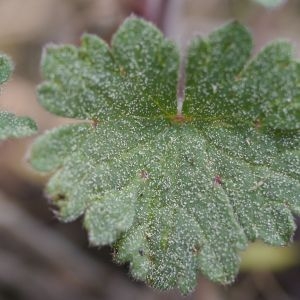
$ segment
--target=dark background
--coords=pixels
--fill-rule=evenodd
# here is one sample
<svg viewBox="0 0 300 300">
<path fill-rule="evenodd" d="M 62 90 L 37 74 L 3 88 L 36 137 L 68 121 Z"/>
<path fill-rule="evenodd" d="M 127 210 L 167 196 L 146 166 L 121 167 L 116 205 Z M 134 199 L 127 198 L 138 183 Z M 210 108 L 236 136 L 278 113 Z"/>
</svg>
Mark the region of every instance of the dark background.
<svg viewBox="0 0 300 300">
<path fill-rule="evenodd" d="M 232 19 L 237 19 L 248 26 L 254 35 L 255 52 L 268 42 L 277 38 L 290 40 L 294 44 L 298 58 L 300 53 L 300 0 L 288 1 L 277 9 L 268 10 L 250 1 L 242 0 L 67 0 L 0 0 L 0 51 L 9 54 L 15 62 L 16 66 L 12 79 L 4 86 L 0 99 L 0 107 L 20 115 L 29 115 L 38 122 L 40 132 L 69 121 L 49 114 L 38 105 L 35 95 L 35 87 L 40 81 L 39 64 L 42 48 L 48 42 L 78 44 L 82 32 L 95 33 L 108 41 L 123 20 L 132 12 L 156 23 L 167 36 L 175 40 L 180 46 L 183 52 L 192 36 L 198 34 L 206 35 L 213 29 Z M 43 187 L 47 179 L 33 172 L 27 164 L 24 155 L 34 138 L 28 138 L 20 140 L 8 140 L 0 144 L 0 300 L 44 300 L 149 299 L 184 299 L 177 291 L 163 292 L 155 291 L 138 282 L 134 282 L 128 274 L 128 266 L 117 266 L 112 263 L 112 250 L 108 247 L 97 249 L 89 246 L 86 233 L 82 227 L 81 220 L 68 224 L 59 223 L 55 218 L 46 199 L 43 195 Z M 206 299 L 210 300 L 235 299 L 251 300 L 256 299 L 285 300 L 300 299 L 300 250 L 296 232 L 294 245 L 287 248 L 271 248 L 258 243 L 253 244 L 242 256 L 241 272 L 235 284 L 225 287 L 211 283 L 200 276 L 197 290 L 185 299 Z"/>
</svg>

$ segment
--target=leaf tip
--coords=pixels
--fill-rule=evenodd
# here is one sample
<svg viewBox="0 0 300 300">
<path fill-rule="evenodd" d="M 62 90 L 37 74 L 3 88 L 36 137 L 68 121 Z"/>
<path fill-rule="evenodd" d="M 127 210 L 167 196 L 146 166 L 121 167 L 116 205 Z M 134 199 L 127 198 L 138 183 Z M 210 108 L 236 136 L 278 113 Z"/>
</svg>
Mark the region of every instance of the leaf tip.
<svg viewBox="0 0 300 300">
<path fill-rule="evenodd" d="M 12 72 L 13 72 L 14 66 L 13 62 L 11 58 L 5 54 L 0 54 L 0 84 L 1 84 L 7 81 L 9 78 Z"/>
</svg>

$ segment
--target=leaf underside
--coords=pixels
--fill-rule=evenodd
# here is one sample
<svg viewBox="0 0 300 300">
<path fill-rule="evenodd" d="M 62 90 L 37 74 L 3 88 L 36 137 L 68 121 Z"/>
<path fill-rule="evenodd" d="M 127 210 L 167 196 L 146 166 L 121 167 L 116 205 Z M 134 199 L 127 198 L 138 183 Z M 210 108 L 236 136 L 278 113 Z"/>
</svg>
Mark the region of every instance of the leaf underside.
<svg viewBox="0 0 300 300">
<path fill-rule="evenodd" d="M 260 239 L 272 245 L 286 245 L 292 238 L 295 227 L 292 214 L 300 214 L 300 155 L 299 151 L 300 105 L 300 64 L 294 61 L 290 45 L 282 42 L 273 43 L 262 50 L 258 56 L 249 61 L 252 47 L 251 37 L 246 29 L 235 21 L 212 33 L 207 39 L 195 38 L 190 45 L 187 56 L 185 98 L 182 114 L 177 114 L 176 99 L 179 58 L 178 49 L 149 23 L 133 17 L 125 21 L 112 40 L 111 48 L 94 35 L 84 35 L 81 47 L 65 46 L 49 46 L 43 55 L 42 68 L 45 80 L 38 89 L 39 101 L 46 109 L 55 114 L 80 119 L 84 122 L 53 129 L 36 140 L 31 150 L 31 164 L 38 171 L 52 174 L 47 187 L 47 193 L 59 209 L 58 216 L 65 221 L 71 221 L 82 215 L 92 244 L 99 246 L 109 244 L 116 248 L 116 262 L 130 262 L 132 276 L 160 289 L 179 288 L 182 293 L 188 293 L 195 287 L 199 271 L 214 281 L 225 284 L 233 281 L 239 269 L 239 251 L 245 249 L 250 241 Z"/>
<path fill-rule="evenodd" d="M 14 138 L 26 136 L 30 135 L 36 132 L 37 128 L 35 123 L 30 119 L 26 117 L 18 117 L 8 112 L 0 111 L 0 141 L 9 138 Z M 0 84 L 1 84 L 7 81 L 11 73 L 13 68 L 11 60 L 5 55 L 0 54 Z"/>
</svg>

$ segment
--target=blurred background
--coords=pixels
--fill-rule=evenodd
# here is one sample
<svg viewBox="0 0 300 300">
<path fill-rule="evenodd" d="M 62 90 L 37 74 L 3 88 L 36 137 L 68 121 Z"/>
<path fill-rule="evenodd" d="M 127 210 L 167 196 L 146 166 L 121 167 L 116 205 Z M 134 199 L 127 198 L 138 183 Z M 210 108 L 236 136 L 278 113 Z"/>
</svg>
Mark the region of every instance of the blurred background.
<svg viewBox="0 0 300 300">
<path fill-rule="evenodd" d="M 300 229 L 295 233 L 295 244 L 286 248 L 271 248 L 255 242 L 242 256 L 241 271 L 235 283 L 226 287 L 211 283 L 200 275 L 197 290 L 187 297 L 182 297 L 177 291 L 161 292 L 155 291 L 142 283 L 133 281 L 128 274 L 128 266 L 118 266 L 112 263 L 112 250 L 108 247 L 97 249 L 90 246 L 80 220 L 69 224 L 59 223 L 51 211 L 49 204 L 43 194 L 43 187 L 48 179 L 33 172 L 27 164 L 25 154 L 33 139 L 33 137 L 20 140 L 8 140 L 0 144 L 0 300 L 43 300 L 150 299 L 206 299 L 210 300 L 235 299 L 252 300 L 256 299 L 285 300 L 300 299 Z M 0 0 L 0 51 L 9 54 L 15 62 L 15 71 L 10 81 L 3 87 L 0 99 L 1 110 L 8 110 L 19 115 L 28 115 L 37 121 L 40 132 L 69 121 L 49 114 L 38 105 L 35 94 L 35 87 L 40 81 L 39 64 L 43 46 L 49 42 L 78 44 L 82 33 L 87 32 L 94 33 L 109 41 L 112 35 L 125 18 L 133 13 L 152 21 L 169 37 L 178 43 L 183 54 L 191 37 L 197 34 L 206 35 L 215 28 L 232 19 L 237 19 L 248 26 L 254 35 L 255 46 L 254 53 L 270 41 L 277 38 L 290 40 L 295 46 L 296 55 L 300 56 L 300 0 L 288 0 L 277 8 L 267 9 L 249 0 Z"/>
</svg>

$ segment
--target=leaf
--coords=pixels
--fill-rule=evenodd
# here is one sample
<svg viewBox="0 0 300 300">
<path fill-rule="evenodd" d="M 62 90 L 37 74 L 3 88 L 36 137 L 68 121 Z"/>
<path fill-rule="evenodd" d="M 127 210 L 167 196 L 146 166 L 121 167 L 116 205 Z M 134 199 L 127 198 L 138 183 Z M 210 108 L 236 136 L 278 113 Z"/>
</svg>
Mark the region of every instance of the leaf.
<svg viewBox="0 0 300 300">
<path fill-rule="evenodd" d="M 0 84 L 2 84 L 7 81 L 12 71 L 13 67 L 13 65 L 11 61 L 6 55 L 0 54 Z"/>
<path fill-rule="evenodd" d="M 299 92 L 300 84 L 299 63 L 294 61 L 288 45 L 284 43 L 274 43 L 265 48 L 257 57 L 249 61 L 252 44 L 248 31 L 238 23 L 233 22 L 214 32 L 206 39 L 196 38 L 190 45 L 187 57 L 185 98 L 182 114 L 175 104 L 179 55 L 175 46 L 163 38 L 160 32 L 148 22 L 132 17 L 123 24 L 114 37 L 111 48 L 95 36 L 85 35 L 79 48 L 71 46 L 51 46 L 46 49 L 42 62 L 42 70 L 46 81 L 38 88 L 39 100 L 44 107 L 55 114 L 81 119 L 82 122 L 53 129 L 37 139 L 31 150 L 31 164 L 38 171 L 52 174 L 46 191 L 57 207 L 59 219 L 70 222 L 82 215 L 92 244 L 100 246 L 110 244 L 116 249 L 115 261 L 120 262 L 129 261 L 132 275 L 159 289 L 179 288 L 185 295 L 195 287 L 199 272 L 217 282 L 225 284 L 233 281 L 239 269 L 239 252 L 245 249 L 250 241 L 260 239 L 272 245 L 285 245 L 291 241 L 295 226 L 292 213 L 300 214 Z"/>
<path fill-rule="evenodd" d="M 259 4 L 260 4 L 267 7 L 272 7 L 270 8 L 278 6 L 284 3 L 285 2 L 287 1 L 284 0 L 253 0 L 256 2 Z"/>
<path fill-rule="evenodd" d="M 2 140 L 8 138 L 14 138 L 27 136 L 31 135 L 35 133 L 37 129 L 36 125 L 33 120 L 27 117 L 17 117 L 11 113 L 1 111 L 0 114 L 0 140 Z"/>
<path fill-rule="evenodd" d="M 36 132 L 37 128 L 35 123 L 30 119 L 26 117 L 17 117 L 11 113 L 7 112 L 0 111 L 0 141 L 7 138 L 13 138 L 27 136 L 32 134 Z M 8 80 L 13 68 L 13 65 L 10 59 L 6 55 L 0 54 L 0 84 L 1 84 Z"/>
</svg>

